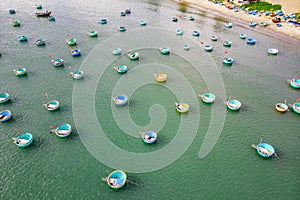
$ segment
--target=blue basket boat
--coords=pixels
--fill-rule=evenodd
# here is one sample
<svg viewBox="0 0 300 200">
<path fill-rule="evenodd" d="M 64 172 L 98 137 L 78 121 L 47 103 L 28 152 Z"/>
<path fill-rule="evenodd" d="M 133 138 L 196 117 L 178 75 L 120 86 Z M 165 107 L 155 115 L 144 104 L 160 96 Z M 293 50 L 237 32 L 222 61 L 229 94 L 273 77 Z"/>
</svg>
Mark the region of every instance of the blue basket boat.
<svg viewBox="0 0 300 200">
<path fill-rule="evenodd" d="M 254 27 L 258 24 L 255 22 L 250 22 L 249 26 L 252 27 Z"/>
<path fill-rule="evenodd" d="M 147 25 L 146 21 L 142 20 L 140 23 L 141 26 L 146 26 Z"/>
<path fill-rule="evenodd" d="M 168 47 L 163 47 L 159 48 L 159 49 L 162 55 L 163 54 L 169 54 L 170 52 L 170 48 Z"/>
<path fill-rule="evenodd" d="M 246 34 L 240 34 L 240 39 L 245 39 L 246 38 Z"/>
<path fill-rule="evenodd" d="M 54 66 L 56 67 L 63 66 L 64 60 L 60 58 L 56 58 L 58 59 L 55 59 L 51 61 Z"/>
<path fill-rule="evenodd" d="M 15 144 L 19 147 L 25 147 L 29 146 L 32 142 L 33 141 L 33 137 L 31 133 L 25 133 L 21 135 L 16 138 L 11 138 L 13 139 Z"/>
<path fill-rule="evenodd" d="M 101 18 L 99 23 L 102 24 L 107 24 L 107 19 L 106 18 L 102 18 L 102 20 Z"/>
<path fill-rule="evenodd" d="M 300 87 L 300 79 L 293 78 L 295 79 L 291 79 L 288 81 L 290 86 L 296 89 L 299 89 Z"/>
<path fill-rule="evenodd" d="M 213 49 L 213 47 L 209 45 L 205 45 L 204 48 L 206 51 L 211 52 Z"/>
<path fill-rule="evenodd" d="M 10 100 L 10 95 L 7 93 L 0 93 L 0 102 L 1 104 L 6 102 Z"/>
<path fill-rule="evenodd" d="M 75 50 L 71 50 L 71 52 L 70 52 L 73 57 L 77 57 L 81 55 L 81 53 L 80 49 L 73 49 Z"/>
<path fill-rule="evenodd" d="M 263 142 L 260 143 L 255 146 L 256 145 L 251 145 L 255 148 L 256 148 L 258 154 L 262 156 L 263 157 L 270 157 L 275 154 L 275 150 L 273 146 L 267 143 Z"/>
<path fill-rule="evenodd" d="M 42 10 L 42 5 L 36 5 L 36 9 L 40 10 L 41 8 Z"/>
<path fill-rule="evenodd" d="M 48 102 L 48 103 L 42 105 L 48 110 L 51 111 L 57 110 L 60 106 L 60 105 L 59 101 L 55 100 L 51 101 Z"/>
<path fill-rule="evenodd" d="M 70 72 L 70 74 L 73 78 L 73 79 L 77 80 L 83 78 L 84 76 L 84 72 L 82 71 L 77 70 L 73 72 Z"/>
<path fill-rule="evenodd" d="M 248 38 L 247 40 L 247 44 L 251 44 L 252 45 L 256 44 L 256 39 L 252 38 Z"/>
<path fill-rule="evenodd" d="M 18 38 L 19 41 L 22 42 L 27 41 L 27 36 L 25 35 L 19 35 Z"/>
<path fill-rule="evenodd" d="M 214 102 L 215 100 L 215 95 L 211 93 L 202 93 L 204 94 L 199 94 L 199 96 L 202 100 L 204 102 L 210 104 Z"/>
<path fill-rule="evenodd" d="M 232 43 L 232 41 L 228 40 L 226 40 L 223 44 L 224 47 L 231 47 Z"/>
<path fill-rule="evenodd" d="M 0 111 L 0 122 L 5 122 L 11 119 L 12 115 L 11 116 L 11 111 L 9 110 L 3 110 L 5 111 Z"/>
<path fill-rule="evenodd" d="M 234 59 L 230 57 L 225 58 L 223 59 L 223 63 L 226 65 L 232 65 L 232 64 L 234 61 Z"/>
<path fill-rule="evenodd" d="M 105 179 L 109 187 L 110 187 L 114 189 L 119 189 L 123 187 L 126 183 L 127 179 L 127 176 L 125 172 L 121 170 L 115 170 L 111 172 Z"/>
<path fill-rule="evenodd" d="M 130 8 L 126 8 L 125 11 L 126 14 L 131 14 L 131 9 Z"/>
<path fill-rule="evenodd" d="M 300 102 L 296 102 L 292 104 L 292 110 L 298 114 L 300 114 Z"/>
<path fill-rule="evenodd" d="M 273 48 L 269 48 L 268 50 L 268 54 L 273 55 L 277 55 L 279 51 L 278 49 Z"/>
<path fill-rule="evenodd" d="M 120 32 L 122 32 L 126 31 L 126 28 L 124 26 L 120 26 L 119 29 Z"/>
<path fill-rule="evenodd" d="M 91 31 L 87 34 L 91 37 L 97 37 L 98 36 L 98 32 L 96 31 Z"/>
<path fill-rule="evenodd" d="M 116 69 L 119 74 L 123 74 L 127 72 L 127 66 L 125 65 L 121 65 L 121 66 L 115 68 L 114 67 L 115 71 Z"/>
<path fill-rule="evenodd" d="M 115 48 L 112 50 L 112 54 L 117 55 L 121 54 L 121 48 Z"/>
<path fill-rule="evenodd" d="M 48 20 L 51 21 L 55 21 L 55 17 L 53 15 L 49 15 L 51 16 L 48 16 Z"/>
<path fill-rule="evenodd" d="M 38 46 L 46 45 L 45 44 L 45 40 L 43 39 L 37 39 L 39 40 L 35 40 L 35 44 Z"/>
<path fill-rule="evenodd" d="M 144 131 L 142 134 L 143 141 L 148 144 L 152 144 L 152 143 L 156 142 L 157 138 L 157 133 L 153 131 Z"/>
<path fill-rule="evenodd" d="M 132 60 L 138 60 L 139 58 L 139 53 L 137 52 L 132 52 L 126 55 Z"/>
<path fill-rule="evenodd" d="M 55 134 L 59 137 L 67 137 L 71 134 L 72 130 L 71 125 L 69 124 L 65 124 L 61 125 L 55 129 Z"/>
<path fill-rule="evenodd" d="M 276 110 L 280 112 L 286 112 L 288 109 L 288 104 L 287 106 L 286 102 L 282 103 L 277 103 L 275 106 Z"/>
<path fill-rule="evenodd" d="M 176 35 L 183 35 L 183 31 L 179 29 L 177 30 L 176 31 Z"/>
<path fill-rule="evenodd" d="M 122 106 L 126 105 L 128 101 L 128 97 L 125 95 L 119 95 L 117 96 L 113 98 L 112 98 L 116 105 L 121 106 Z"/>
<path fill-rule="evenodd" d="M 196 30 L 194 30 L 192 34 L 192 35 L 196 37 L 200 36 L 200 33 Z"/>
<path fill-rule="evenodd" d="M 13 72 L 16 76 L 20 76 L 28 74 L 27 73 L 27 69 L 23 67 L 23 68 L 14 69 Z"/>
<path fill-rule="evenodd" d="M 226 103 L 226 104 L 228 108 L 228 109 L 236 111 L 237 110 L 239 110 L 242 105 L 240 101 L 236 99 L 229 99 Z"/>
</svg>

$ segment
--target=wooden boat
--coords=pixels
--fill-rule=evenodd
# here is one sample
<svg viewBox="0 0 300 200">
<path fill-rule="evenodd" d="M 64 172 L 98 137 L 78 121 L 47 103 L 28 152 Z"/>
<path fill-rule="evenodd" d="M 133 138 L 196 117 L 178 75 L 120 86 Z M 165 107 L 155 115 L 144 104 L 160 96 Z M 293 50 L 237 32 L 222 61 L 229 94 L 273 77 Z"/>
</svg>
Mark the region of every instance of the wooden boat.
<svg viewBox="0 0 300 200">
<path fill-rule="evenodd" d="M 171 19 L 173 22 L 177 22 L 179 20 L 175 17 L 171 17 L 173 18 Z"/>
<path fill-rule="evenodd" d="M 120 26 L 119 29 L 120 33 L 121 32 L 127 31 L 126 30 L 125 26 Z"/>
<path fill-rule="evenodd" d="M 246 35 L 244 34 L 240 34 L 240 39 L 245 39 L 246 37 Z"/>
<path fill-rule="evenodd" d="M 204 48 L 206 51 L 211 52 L 213 49 L 213 47 L 209 45 L 205 45 Z"/>
<path fill-rule="evenodd" d="M 252 27 L 256 27 L 257 23 L 255 22 L 250 22 L 249 26 Z"/>
<path fill-rule="evenodd" d="M 115 68 L 114 67 L 115 71 L 116 69 L 119 74 L 123 74 L 127 72 L 127 66 L 125 65 L 121 65 L 121 66 Z"/>
<path fill-rule="evenodd" d="M 161 73 L 157 73 L 159 74 L 154 74 L 154 76 L 157 82 L 161 83 L 166 81 L 167 79 L 167 74 Z"/>
<path fill-rule="evenodd" d="M 7 93 L 0 93 L 0 104 L 4 103 L 10 100 L 10 95 Z"/>
<path fill-rule="evenodd" d="M 218 37 L 216 36 L 211 36 L 211 40 L 213 41 L 217 41 L 218 39 Z"/>
<path fill-rule="evenodd" d="M 232 25 L 234 25 L 230 22 L 228 22 L 225 24 L 226 28 L 232 28 Z"/>
<path fill-rule="evenodd" d="M 260 143 L 256 145 L 254 144 L 252 144 L 252 147 L 256 149 L 258 154 L 263 157 L 272 157 L 270 156 L 275 155 L 277 158 L 277 155 L 276 155 L 274 147 L 270 144 L 260 141 Z"/>
<path fill-rule="evenodd" d="M 300 114 L 300 101 L 296 101 L 298 102 L 294 102 L 291 107 L 293 111 L 297 113 L 298 114 Z"/>
<path fill-rule="evenodd" d="M 297 79 L 296 78 L 288 80 L 290 86 L 296 89 L 299 89 L 300 87 L 300 79 Z"/>
<path fill-rule="evenodd" d="M 170 48 L 168 47 L 160 47 L 159 49 L 161 53 L 161 54 L 165 54 L 165 55 L 170 53 Z"/>
<path fill-rule="evenodd" d="M 256 39 L 252 38 L 248 38 L 247 40 L 247 44 L 255 45 L 254 44 L 256 43 Z"/>
<path fill-rule="evenodd" d="M 11 116 L 11 111 L 9 110 L 3 110 L 5 111 L 0 111 L 0 122 L 5 122 L 9 120 L 10 118 L 11 120 L 12 114 Z"/>
<path fill-rule="evenodd" d="M 46 10 L 48 11 L 35 12 L 35 16 L 40 17 L 48 17 L 51 13 L 53 11 L 50 11 Z"/>
<path fill-rule="evenodd" d="M 199 94 L 199 96 L 202 100 L 203 102 L 208 103 L 209 103 L 209 104 L 214 102 L 215 100 L 215 95 L 211 93 L 202 93 L 204 94 Z"/>
<path fill-rule="evenodd" d="M 8 12 L 10 14 L 15 14 L 17 12 L 13 9 L 9 9 Z"/>
<path fill-rule="evenodd" d="M 27 74 L 27 69 L 25 68 L 17 68 L 19 69 L 14 69 L 13 72 L 16 76 L 21 76 Z"/>
<path fill-rule="evenodd" d="M 70 52 L 73 57 L 77 57 L 81 55 L 81 53 L 80 49 L 73 49 L 75 50 L 71 50 L 71 52 Z"/>
<path fill-rule="evenodd" d="M 176 35 L 183 35 L 183 31 L 179 29 L 177 30 L 176 31 Z"/>
<path fill-rule="evenodd" d="M 281 112 L 285 112 L 288 111 L 288 104 L 287 106 L 286 102 L 282 103 L 277 103 L 275 107 L 277 111 Z"/>
<path fill-rule="evenodd" d="M 268 50 L 268 54 L 273 55 L 277 55 L 279 51 L 278 49 L 273 48 L 269 48 Z"/>
<path fill-rule="evenodd" d="M 43 39 L 37 39 L 39 40 L 35 40 L 35 44 L 38 46 L 46 45 L 45 44 L 45 40 Z"/>
<path fill-rule="evenodd" d="M 98 32 L 96 31 L 92 31 L 87 34 L 91 37 L 97 37 L 98 36 Z"/>
<path fill-rule="evenodd" d="M 240 109 L 241 105 L 242 105 L 240 101 L 236 99 L 229 99 L 226 103 L 227 107 L 231 110 L 234 110 L 235 111 Z"/>
<path fill-rule="evenodd" d="M 191 47 L 187 44 L 184 44 L 183 47 L 185 50 L 189 50 L 190 48 Z"/>
<path fill-rule="evenodd" d="M 196 30 L 194 30 L 192 34 L 192 35 L 196 37 L 200 36 L 200 33 Z"/>
<path fill-rule="evenodd" d="M 111 172 L 105 179 L 109 187 L 110 187 L 114 189 L 119 189 L 123 187 L 126 183 L 127 179 L 127 176 L 125 172 L 121 170 L 115 170 Z"/>
<path fill-rule="evenodd" d="M 76 80 L 80 79 L 84 77 L 84 72 L 82 71 L 77 70 L 73 72 L 70 72 L 70 75 Z"/>
<path fill-rule="evenodd" d="M 64 60 L 60 58 L 56 58 L 58 59 L 51 60 L 52 64 L 56 67 L 61 66 L 63 66 Z"/>
<path fill-rule="evenodd" d="M 42 5 L 36 5 L 36 9 L 40 10 L 41 8 L 42 10 Z"/>
<path fill-rule="evenodd" d="M 51 111 L 57 110 L 58 109 L 60 105 L 59 101 L 55 100 L 51 101 L 48 102 L 48 103 L 42 105 L 48 110 Z"/>
<path fill-rule="evenodd" d="M 281 20 L 281 18 L 277 17 L 273 18 L 272 17 L 272 22 L 277 23 L 279 23 Z"/>
<path fill-rule="evenodd" d="M 73 39 L 67 39 L 66 42 L 69 46 L 74 45 L 76 45 L 76 41 L 77 43 L 76 39 L 72 38 Z"/>
<path fill-rule="evenodd" d="M 60 137 L 66 137 L 70 135 L 72 131 L 71 125 L 69 124 L 64 124 L 60 126 L 55 129 L 55 134 Z"/>
<path fill-rule="evenodd" d="M 234 59 L 230 57 L 225 58 L 223 59 L 223 63 L 226 65 L 232 65 L 232 64 L 234 61 Z"/>
<path fill-rule="evenodd" d="M 14 21 L 10 23 L 12 24 L 11 25 L 15 27 L 22 25 L 20 23 L 20 21 Z"/>
<path fill-rule="evenodd" d="M 142 134 L 143 141 L 148 144 L 152 144 L 152 143 L 156 142 L 157 138 L 157 133 L 153 131 L 144 131 Z"/>
<path fill-rule="evenodd" d="M 119 95 L 117 96 L 113 98 L 112 98 L 116 105 L 121 106 L 122 106 L 126 105 L 128 101 L 128 97 L 125 95 Z"/>
<path fill-rule="evenodd" d="M 146 26 L 147 22 L 146 24 L 146 21 L 142 20 L 140 23 L 141 26 Z"/>
<path fill-rule="evenodd" d="M 116 55 L 122 54 L 121 53 L 121 48 L 114 48 L 112 51 L 113 54 Z"/>
<path fill-rule="evenodd" d="M 55 17 L 53 15 L 49 15 L 51 16 L 48 16 L 48 20 L 51 21 L 55 21 Z"/>
<path fill-rule="evenodd" d="M 178 112 L 183 113 L 190 111 L 189 110 L 189 105 L 185 103 L 175 103 L 176 109 Z"/>
<path fill-rule="evenodd" d="M 232 41 L 228 40 L 226 40 L 223 44 L 224 47 L 231 47 L 232 43 Z"/>
<path fill-rule="evenodd" d="M 107 19 L 106 18 L 102 18 L 102 20 L 101 18 L 99 23 L 102 24 L 107 24 Z"/>
<path fill-rule="evenodd" d="M 12 138 L 15 144 L 19 147 L 25 147 L 29 146 L 32 142 L 33 141 L 33 137 L 31 133 L 25 133 L 21 135 L 20 135 L 16 138 Z"/>
<path fill-rule="evenodd" d="M 138 60 L 139 58 L 139 53 L 137 52 L 133 52 L 126 55 L 132 60 Z"/>
<path fill-rule="evenodd" d="M 20 42 L 27 41 L 27 36 L 25 35 L 20 35 L 19 34 L 18 39 Z"/>
</svg>

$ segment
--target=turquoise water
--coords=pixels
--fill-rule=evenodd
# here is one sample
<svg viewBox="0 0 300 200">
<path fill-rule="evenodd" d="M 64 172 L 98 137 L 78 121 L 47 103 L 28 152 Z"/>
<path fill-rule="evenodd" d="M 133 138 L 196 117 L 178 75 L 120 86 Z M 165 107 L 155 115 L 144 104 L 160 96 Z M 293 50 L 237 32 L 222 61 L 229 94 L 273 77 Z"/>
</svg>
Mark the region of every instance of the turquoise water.
<svg viewBox="0 0 300 200">
<path fill-rule="evenodd" d="M 233 21 L 233 28 L 225 29 L 225 19 L 216 14 L 181 6 L 169 1 L 95 1 L 41 1 L 44 9 L 53 10 L 56 22 L 34 16 L 36 1 L 13 1 L 0 2 L 0 53 L 0 70 L 1 92 L 8 92 L 12 98 L 10 102 L 0 105 L 1 110 L 10 109 L 13 115 L 13 119 L 0 125 L 0 168 L 0 199 L 100 199 L 193 199 L 252 199 L 256 198 L 273 199 L 296 199 L 299 195 L 299 137 L 298 133 L 299 115 L 293 112 L 279 113 L 275 111 L 275 104 L 286 100 L 290 103 L 299 97 L 299 91 L 289 87 L 286 80 L 300 76 L 299 40 L 272 34 L 259 27 L 252 29 L 245 23 Z M 129 181 L 122 190 L 114 191 L 101 179 L 116 167 L 128 172 Z M 274 146 L 279 158 L 262 159 L 250 145 L 259 143 L 260 138 Z M 33 133 L 34 141 L 28 148 L 19 149 L 9 139 L 18 135 L 17 131 Z M 51 126 L 56 126 L 63 123 L 70 123 L 74 129 L 70 137 L 63 139 L 49 133 Z M 147 145 L 142 142 L 139 134 L 145 127 L 158 132 L 157 144 Z M 239 112 L 227 111 L 224 102 L 230 95 L 238 99 L 244 104 Z M 218 97 L 213 105 L 205 105 L 196 95 L 208 89 Z M 130 97 L 128 106 L 119 108 L 112 104 L 111 97 L 123 93 Z M 190 104 L 190 112 L 183 115 L 176 113 L 174 103 L 181 100 Z M 60 100 L 61 108 L 51 113 L 41 105 L 52 99 Z M 68 72 L 82 68 L 86 75 L 83 80 L 73 81 Z M 152 74 L 163 71 L 168 74 L 168 82 L 161 84 L 156 83 Z M 16 77 L 11 71 L 19 66 L 26 66 L 29 71 L 28 76 Z M 258 44 L 250 46 L 238 37 L 241 32 L 256 39 Z M 65 61 L 64 67 L 54 68 L 49 60 L 54 57 L 62 57 Z M 130 61 L 125 53 L 136 50 L 141 54 L 139 61 Z M 112 69 L 122 64 L 128 65 L 128 72 L 122 76 Z M 222 59 L 227 55 L 235 59 L 235 63 L 230 67 L 223 66 Z M 69 38 L 77 38 L 77 47 L 68 47 L 64 40 Z M 72 48 L 80 48 L 82 57 L 74 58 L 69 54 Z M 164 46 L 171 47 L 171 55 L 161 55 L 158 48 Z M 46 47 L 37 47 L 32 42 L 43 37 L 46 41 Z M 278 48 L 280 53 L 276 56 L 267 56 L 267 48 Z M 122 55 L 117 56 L 110 54 L 111 48 L 122 47 Z M 132 14 L 120 18 L 119 13 L 128 7 L 132 8 Z M 25 33 L 30 41 L 21 44 L 16 37 Z M 100 37 L 90 38 L 86 33 L 92 30 L 98 31 Z M 213 52 L 204 52 L 204 43 L 214 46 Z M 234 42 L 231 48 L 226 48 L 221 44 L 228 39 Z M 21 27 L 12 27 L 9 22 L 16 19 L 21 22 Z M 200 38 L 193 37 L 191 32 L 196 29 L 200 32 Z M 127 32 L 119 33 L 117 29 L 123 25 L 127 27 Z M 8 15 L 8 8 L 16 9 L 16 15 Z M 102 25 L 98 23 L 104 17 L 108 19 L 108 24 Z M 118 150 L 123 149 L 118 155 L 108 141 L 112 142 Z M 177 29 L 183 29 L 183 37 L 175 34 Z M 209 41 L 212 35 L 218 36 L 218 42 Z M 191 50 L 185 51 L 182 44 L 190 44 Z M 139 25 L 141 20 L 148 22 L 146 28 Z M 170 21 L 173 16 L 179 17 L 177 23 Z M 189 15 L 195 16 L 195 21 L 189 21 Z"/>
</svg>

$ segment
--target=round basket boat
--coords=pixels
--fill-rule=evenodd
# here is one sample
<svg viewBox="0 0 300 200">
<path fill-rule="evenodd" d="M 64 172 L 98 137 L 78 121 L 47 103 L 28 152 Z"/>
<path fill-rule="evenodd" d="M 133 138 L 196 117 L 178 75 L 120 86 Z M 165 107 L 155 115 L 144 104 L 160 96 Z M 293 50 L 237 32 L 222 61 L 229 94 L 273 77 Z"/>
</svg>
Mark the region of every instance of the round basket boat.
<svg viewBox="0 0 300 200">
<path fill-rule="evenodd" d="M 132 60 L 138 60 L 139 58 L 139 53 L 137 52 L 133 52 L 126 55 Z"/>
<path fill-rule="evenodd" d="M 102 18 L 102 20 L 101 18 L 99 23 L 102 24 L 107 24 L 107 19 L 106 18 Z"/>
<path fill-rule="evenodd" d="M 127 179 L 127 176 L 125 172 L 121 170 L 115 170 L 111 172 L 105 179 L 109 187 L 110 187 L 114 189 L 119 189 L 123 187 L 126 183 Z"/>
<path fill-rule="evenodd" d="M 165 55 L 170 53 L 170 48 L 168 47 L 161 47 L 160 49 L 159 47 L 159 52 L 160 50 L 161 54 L 165 54 Z"/>
<path fill-rule="evenodd" d="M 120 66 L 115 68 L 119 74 L 123 74 L 127 72 L 127 66 L 126 65 L 122 65 Z"/>
<path fill-rule="evenodd" d="M 183 47 L 185 50 L 189 50 L 190 48 L 191 47 L 187 44 L 184 44 Z"/>
<path fill-rule="evenodd" d="M 80 49 L 73 49 L 75 50 L 71 50 L 70 52 L 73 57 L 77 57 L 81 55 L 81 53 Z"/>
<path fill-rule="evenodd" d="M 119 29 L 120 32 L 122 32 L 126 31 L 126 28 L 124 26 L 120 26 Z"/>
<path fill-rule="evenodd" d="M 83 78 L 84 76 L 84 72 L 82 71 L 77 70 L 73 72 L 70 72 L 70 74 L 73 78 L 73 79 L 77 80 Z"/>
<path fill-rule="evenodd" d="M 275 106 L 276 110 L 280 112 L 286 112 L 288 109 L 288 105 L 285 103 L 277 103 Z"/>
<path fill-rule="evenodd" d="M 33 141 L 33 137 L 31 133 L 25 133 L 21 135 L 20 135 L 16 138 L 11 138 L 13 139 L 15 144 L 19 147 L 25 147 L 29 146 L 32 142 Z"/>
<path fill-rule="evenodd" d="M 45 40 L 43 39 L 37 39 L 39 40 L 35 40 L 35 44 L 38 46 L 42 46 L 45 45 Z"/>
<path fill-rule="evenodd" d="M 92 31 L 87 34 L 91 37 L 97 37 L 98 36 L 98 32 L 96 31 Z"/>
<path fill-rule="evenodd" d="M 234 25 L 230 22 L 228 22 L 225 24 L 226 28 L 232 28 L 232 25 Z"/>
<path fill-rule="evenodd" d="M 298 89 L 300 88 L 300 79 L 293 78 L 295 79 L 291 79 L 288 81 L 290 86 L 293 88 Z"/>
<path fill-rule="evenodd" d="M 205 51 L 211 52 L 213 49 L 213 47 L 209 45 L 205 45 L 204 47 Z"/>
<path fill-rule="evenodd" d="M 177 30 L 176 31 L 176 35 L 183 35 L 183 31 L 179 29 Z"/>
<path fill-rule="evenodd" d="M 228 109 L 233 110 L 235 111 L 240 109 L 241 105 L 242 105 L 240 101 L 236 99 L 231 99 L 227 101 L 226 104 Z"/>
<path fill-rule="evenodd" d="M 217 41 L 218 39 L 218 37 L 216 36 L 211 36 L 211 41 Z"/>
<path fill-rule="evenodd" d="M 246 34 L 240 34 L 240 39 L 245 39 L 246 38 Z"/>
<path fill-rule="evenodd" d="M 257 153 L 263 157 L 271 157 L 275 152 L 275 150 L 273 146 L 267 143 L 261 142 L 263 143 L 259 143 L 256 148 L 257 149 Z"/>
<path fill-rule="evenodd" d="M 158 74 L 154 74 L 155 80 L 160 83 L 165 82 L 167 79 L 167 74 L 159 73 Z"/>
<path fill-rule="evenodd" d="M 179 20 L 175 17 L 171 17 L 173 18 L 171 19 L 173 22 L 177 22 Z"/>
<path fill-rule="evenodd" d="M 226 40 L 223 44 L 224 47 L 231 47 L 232 43 L 232 41 L 228 40 Z"/>
<path fill-rule="evenodd" d="M 257 23 L 255 22 L 250 22 L 249 26 L 252 27 L 256 27 Z"/>
<path fill-rule="evenodd" d="M 128 97 L 125 95 L 119 95 L 117 96 L 113 98 L 112 98 L 116 105 L 121 106 L 122 106 L 126 105 L 128 101 Z"/>
<path fill-rule="evenodd" d="M 67 137 L 71 134 L 72 130 L 71 125 L 69 124 L 65 124 L 58 126 L 55 130 L 55 134 L 59 137 Z"/>
<path fill-rule="evenodd" d="M 20 35 L 19 34 L 18 39 L 20 42 L 24 42 L 27 41 L 27 36 L 25 35 Z"/>
<path fill-rule="evenodd" d="M 15 27 L 17 27 L 21 25 L 20 22 L 21 21 L 15 21 L 11 22 L 11 25 Z"/>
<path fill-rule="evenodd" d="M 7 93 L 0 93 L 0 104 L 5 103 L 10 100 L 10 95 Z"/>
<path fill-rule="evenodd" d="M 112 50 L 112 54 L 117 55 L 121 54 L 121 48 L 115 48 Z"/>
<path fill-rule="evenodd" d="M 278 49 L 273 48 L 269 48 L 268 50 L 268 54 L 273 55 L 277 55 L 279 51 Z"/>
<path fill-rule="evenodd" d="M 194 30 L 192 34 L 192 35 L 196 37 L 200 36 L 200 33 L 196 30 Z"/>
<path fill-rule="evenodd" d="M 247 40 L 247 44 L 251 44 L 252 45 L 256 44 L 256 39 L 252 38 L 248 38 Z"/>
<path fill-rule="evenodd" d="M 300 114 L 300 102 L 296 102 L 292 104 L 292 109 L 295 113 Z"/>
<path fill-rule="evenodd" d="M 183 113 L 190 111 L 189 110 L 189 105 L 185 103 L 175 103 L 176 109 L 178 112 Z"/>
<path fill-rule="evenodd" d="M 10 14 L 15 14 L 17 12 L 13 9 L 9 9 L 8 12 Z"/>
<path fill-rule="evenodd" d="M 144 133 L 143 131 L 142 137 L 144 142 L 148 144 L 152 144 L 152 143 L 156 142 L 157 138 L 157 133 L 153 131 L 145 131 Z"/>
<path fill-rule="evenodd" d="M 49 101 L 48 103 L 42 105 L 48 110 L 51 111 L 57 110 L 60 106 L 60 105 L 59 101 L 55 100 L 51 100 L 53 101 Z"/>
<path fill-rule="evenodd" d="M 146 26 L 147 25 L 146 21 L 142 20 L 140 23 L 141 26 Z"/>
<path fill-rule="evenodd" d="M 211 93 L 206 93 L 202 94 L 199 94 L 199 96 L 202 100 L 204 102 L 210 104 L 214 102 L 215 100 L 215 95 Z"/>
<path fill-rule="evenodd" d="M 55 17 L 53 15 L 49 15 L 51 16 L 48 16 L 48 20 L 51 21 L 55 21 Z"/>
<path fill-rule="evenodd" d="M 64 60 L 60 58 L 56 58 L 58 59 L 51 60 L 52 64 L 56 67 L 63 66 Z"/>
<path fill-rule="evenodd" d="M 76 41 L 77 43 L 76 39 L 72 38 L 73 39 L 67 39 L 66 42 L 69 46 L 76 45 Z"/>
<path fill-rule="evenodd" d="M 16 76 L 20 76 L 28 74 L 27 73 L 27 69 L 23 67 L 23 68 L 14 69 L 13 72 Z"/>
<path fill-rule="evenodd" d="M 232 65 L 232 64 L 234 61 L 234 59 L 230 57 L 225 58 L 223 59 L 223 63 L 226 65 Z"/>
</svg>

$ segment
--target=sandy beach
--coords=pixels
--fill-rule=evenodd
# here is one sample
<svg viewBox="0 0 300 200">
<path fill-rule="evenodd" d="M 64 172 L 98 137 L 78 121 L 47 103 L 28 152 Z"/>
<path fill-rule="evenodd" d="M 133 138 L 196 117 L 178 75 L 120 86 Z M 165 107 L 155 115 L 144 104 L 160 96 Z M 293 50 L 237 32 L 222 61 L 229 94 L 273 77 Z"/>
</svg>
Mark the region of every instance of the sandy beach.
<svg viewBox="0 0 300 200">
<path fill-rule="evenodd" d="M 260 32 L 265 32 L 266 34 L 273 35 L 275 34 L 281 37 L 289 36 L 300 40 L 300 29 L 283 21 L 282 23 L 282 27 L 277 27 L 275 23 L 274 24 L 270 18 L 268 18 L 255 16 L 247 14 L 241 11 L 239 12 L 235 12 L 226 8 L 224 5 L 220 6 L 219 4 L 215 4 L 207 0 L 186 0 L 187 3 L 189 3 L 189 6 L 195 7 L 201 10 L 209 10 L 215 14 L 217 14 L 223 17 L 227 20 L 234 23 L 233 18 L 241 22 L 247 22 L 249 26 L 249 22 L 255 22 L 258 24 L 265 21 L 268 25 L 267 27 L 260 27 L 258 26 L 254 28 Z M 290 0 L 269 0 L 268 2 L 275 4 L 282 4 L 282 11 L 286 14 L 300 12 L 300 1 Z M 176 0 L 174 1 L 180 2 L 180 0 Z"/>
</svg>

